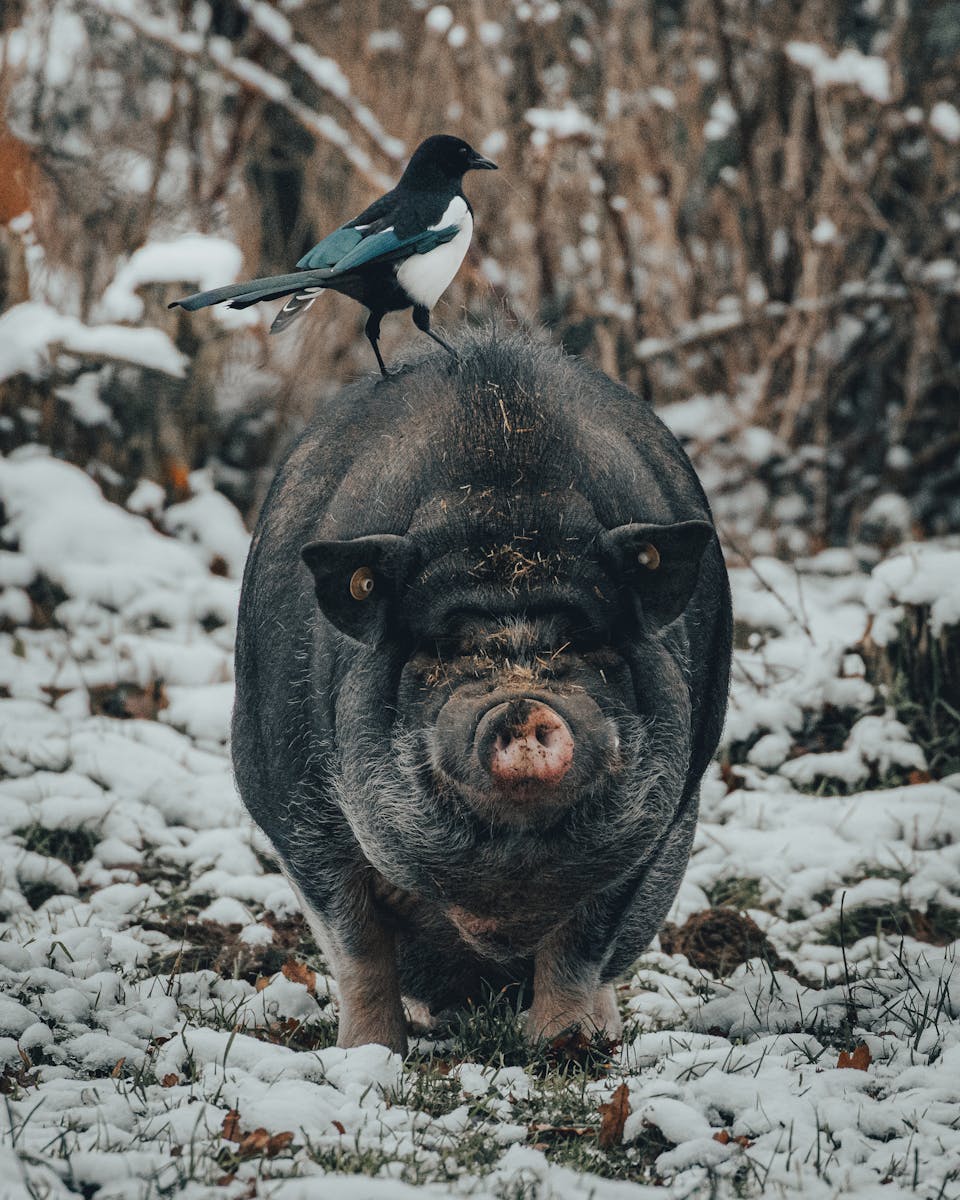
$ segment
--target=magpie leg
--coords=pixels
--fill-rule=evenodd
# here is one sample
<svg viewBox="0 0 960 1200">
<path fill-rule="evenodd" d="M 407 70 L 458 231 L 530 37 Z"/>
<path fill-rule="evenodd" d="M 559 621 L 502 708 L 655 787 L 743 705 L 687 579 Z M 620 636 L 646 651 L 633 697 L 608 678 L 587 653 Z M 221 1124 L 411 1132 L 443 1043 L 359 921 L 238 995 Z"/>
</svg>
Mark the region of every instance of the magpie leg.
<svg viewBox="0 0 960 1200">
<path fill-rule="evenodd" d="M 456 360 L 457 354 L 453 347 L 442 337 L 430 328 L 430 311 L 424 306 L 416 305 L 413 309 L 412 318 L 416 327 L 441 346 Z"/>
<path fill-rule="evenodd" d="M 370 342 L 376 357 L 381 374 L 384 378 L 388 378 L 389 374 L 380 351 L 378 343 L 382 313 L 371 312 L 365 326 L 365 334 Z"/>
</svg>

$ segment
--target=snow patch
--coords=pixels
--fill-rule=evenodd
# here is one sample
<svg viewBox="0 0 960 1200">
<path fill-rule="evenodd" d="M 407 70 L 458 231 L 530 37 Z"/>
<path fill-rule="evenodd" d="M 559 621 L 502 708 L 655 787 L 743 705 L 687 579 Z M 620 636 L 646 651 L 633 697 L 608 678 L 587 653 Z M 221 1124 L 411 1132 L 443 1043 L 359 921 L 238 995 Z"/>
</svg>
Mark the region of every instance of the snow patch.
<svg viewBox="0 0 960 1200">
<path fill-rule="evenodd" d="M 939 101 L 931 107 L 929 119 L 931 128 L 944 140 L 954 145 L 960 143 L 960 112 L 955 105 L 947 101 Z"/>
<path fill-rule="evenodd" d="M 945 627 L 960 624 L 960 549 L 936 543 L 914 543 L 904 547 L 894 556 L 879 564 L 874 570 L 865 594 L 866 607 L 874 616 L 871 634 L 875 642 L 882 644 L 895 638 L 902 605 L 930 606 L 930 630 L 937 637 Z M 897 620 L 883 620 L 892 614 Z"/>
<path fill-rule="evenodd" d="M 524 115 L 526 120 L 533 128 L 535 137 L 539 136 L 540 144 L 552 137 L 559 140 L 581 136 L 593 137 L 597 132 L 596 124 L 578 108 L 571 100 L 560 109 L 532 108 L 527 110 Z"/>
<path fill-rule="evenodd" d="M 867 56 L 853 48 L 845 48 L 835 58 L 815 43 L 792 41 L 786 44 L 786 54 L 793 63 L 810 72 L 815 86 L 821 88 L 846 85 L 855 86 L 866 96 L 882 104 L 888 103 L 892 99 L 889 68 L 885 60 L 876 56 Z"/>
<path fill-rule="evenodd" d="M 137 292 L 143 286 L 155 283 L 195 283 L 198 292 L 233 282 L 238 278 L 242 264 L 242 253 L 234 243 L 223 238 L 194 233 L 169 241 L 151 242 L 136 250 L 119 269 L 101 299 L 98 313 L 104 320 L 137 322 L 143 318 L 145 304 Z"/>
<path fill-rule="evenodd" d="M 59 313 L 48 305 L 38 302 L 26 302 L 12 307 L 0 317 L 0 382 L 21 372 L 38 378 L 47 371 L 55 348 L 77 355 L 113 359 L 156 370 L 181 379 L 185 375 L 187 360 L 175 347 L 167 334 L 155 328 L 134 329 L 114 324 L 87 326 L 74 317 Z"/>
</svg>

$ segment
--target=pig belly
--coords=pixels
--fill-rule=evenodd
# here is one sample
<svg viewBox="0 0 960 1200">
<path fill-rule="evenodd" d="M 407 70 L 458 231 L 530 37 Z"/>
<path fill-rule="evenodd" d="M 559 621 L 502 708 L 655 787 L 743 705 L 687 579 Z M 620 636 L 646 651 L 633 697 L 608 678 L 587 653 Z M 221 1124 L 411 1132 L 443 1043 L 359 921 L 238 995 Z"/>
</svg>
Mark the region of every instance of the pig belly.
<svg viewBox="0 0 960 1200">
<path fill-rule="evenodd" d="M 502 958 L 487 957 L 465 941 L 447 921 L 443 927 L 398 932 L 396 947 L 401 994 L 421 1002 L 434 1016 L 448 1009 L 461 1009 L 472 1002 L 479 1003 L 510 985 L 519 985 L 527 1005 L 532 1000 L 534 965 L 533 958 Z"/>
<path fill-rule="evenodd" d="M 399 981 L 403 995 L 424 1004 L 433 1014 L 482 998 L 490 990 L 496 992 L 509 984 L 521 984 L 528 1004 L 532 994 L 533 950 L 540 935 L 520 922 L 508 924 L 493 919 L 476 917 L 455 906 L 448 910 L 389 884 L 379 876 L 372 889 L 378 908 L 395 935 Z"/>
</svg>

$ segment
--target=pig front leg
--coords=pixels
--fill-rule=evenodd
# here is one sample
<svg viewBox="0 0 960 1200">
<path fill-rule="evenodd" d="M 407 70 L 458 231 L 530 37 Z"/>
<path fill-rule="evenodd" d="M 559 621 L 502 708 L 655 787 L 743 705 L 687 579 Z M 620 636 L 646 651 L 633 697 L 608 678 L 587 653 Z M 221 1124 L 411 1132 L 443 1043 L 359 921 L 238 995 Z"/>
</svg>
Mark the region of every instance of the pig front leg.
<svg viewBox="0 0 960 1200">
<path fill-rule="evenodd" d="M 584 962 L 571 955 L 561 932 L 542 946 L 535 955 L 533 1000 L 527 1016 L 526 1037 L 533 1043 L 553 1037 L 573 1025 L 578 1025 L 587 1036 L 603 1031 L 609 1039 L 618 1040 L 622 1034 L 622 1024 L 613 983 L 600 984 L 598 965 Z"/>
<path fill-rule="evenodd" d="M 338 954 L 334 970 L 340 994 L 337 1046 L 350 1047 L 371 1043 L 380 1043 L 404 1056 L 407 1049 L 406 1028 L 400 993 L 393 936 L 380 926 L 365 929 L 362 944 L 351 951 Z"/>
<path fill-rule="evenodd" d="M 287 875 L 299 900 L 309 927 L 338 985 L 339 997 L 339 1019 L 337 1045 L 346 1048 L 372 1043 L 381 1044 L 404 1056 L 407 1049 L 406 1027 L 399 986 L 394 935 L 380 919 L 368 895 L 361 889 L 346 897 L 341 909 L 345 917 L 344 926 L 350 930 L 347 936 L 318 914 L 309 903 L 301 890 Z"/>
</svg>

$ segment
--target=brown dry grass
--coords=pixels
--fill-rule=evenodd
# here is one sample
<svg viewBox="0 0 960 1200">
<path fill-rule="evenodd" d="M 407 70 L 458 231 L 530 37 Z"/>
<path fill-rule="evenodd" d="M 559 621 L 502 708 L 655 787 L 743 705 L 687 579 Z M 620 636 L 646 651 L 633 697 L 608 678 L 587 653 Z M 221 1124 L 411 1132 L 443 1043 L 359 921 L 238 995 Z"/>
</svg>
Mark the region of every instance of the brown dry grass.
<svg viewBox="0 0 960 1200">
<path fill-rule="evenodd" d="M 745 0 L 601 4 L 468 0 L 450 6 L 467 36 L 460 47 L 428 27 L 422 6 L 391 0 L 304 4 L 288 14 L 301 41 L 336 60 L 351 83 L 349 104 L 316 86 L 241 0 L 216 5 L 208 39 L 190 43 L 102 16 L 102 0 L 77 0 L 76 9 L 93 33 L 95 57 L 61 93 L 7 69 L 0 80 L 17 132 L 32 143 L 43 182 L 34 189 L 35 224 L 49 261 L 80 279 L 80 308 L 89 314 L 120 259 L 149 237 L 178 229 L 233 232 L 252 275 L 284 268 L 315 240 L 370 201 L 402 163 L 389 136 L 411 149 L 429 131 L 456 131 L 495 155 L 503 171 L 467 180 L 478 218 L 473 249 L 436 315 L 449 328 L 490 310 L 537 324 L 643 394 L 663 402 L 714 390 L 743 396 L 738 421 L 770 430 L 787 450 L 811 445 L 816 453 L 797 465 L 818 537 L 843 536 L 878 489 L 915 490 L 915 461 L 932 477 L 948 476 L 960 442 L 954 399 L 958 385 L 958 285 L 928 267 L 957 257 L 960 149 L 929 129 L 930 106 L 953 96 L 960 45 L 947 4 L 872 6 L 870 15 L 839 0 L 766 4 Z M 224 333 L 210 315 L 166 312 L 177 287 L 149 289 L 146 319 L 170 331 L 194 363 L 187 381 L 160 391 L 155 418 L 132 430 L 140 469 L 158 475 L 165 457 L 197 465 L 219 449 L 224 394 L 243 406 L 270 407 L 284 429 L 304 416 L 321 393 L 370 365 L 359 309 L 338 297 L 324 298 L 311 315 L 310 336 L 272 340 L 259 333 Z M 849 45 L 882 57 L 890 73 L 890 100 L 878 103 L 852 84 L 820 90 L 786 52 L 791 41 L 814 42 L 833 55 Z M 93 111 L 76 97 L 97 95 L 97 71 L 116 71 L 125 93 L 101 107 L 95 154 L 64 154 L 63 120 L 82 132 Z M 534 138 L 528 112 L 575 105 L 593 125 L 575 136 Z M 271 101 L 256 83 L 238 86 L 216 45 L 289 83 L 289 102 Z M 403 316 L 385 322 L 384 351 L 391 357 L 416 337 Z M 318 119 L 333 117 L 349 138 L 347 153 L 333 145 Z M 122 156 L 136 153 L 147 182 L 127 187 Z M 71 6 L 67 0 L 33 0 L 35 20 Z M 181 0 L 177 22 L 182 30 L 197 26 L 193 0 Z M 82 451 L 127 468 L 115 444 Z M 928 527 L 956 518 L 933 496 Z M 728 101 L 738 116 L 724 132 L 715 119 Z M 8 277 L 14 278 L 19 247 L 8 233 Z M 393 48 L 370 35 L 392 30 Z M 358 103 L 376 115 L 365 125 Z"/>
</svg>

